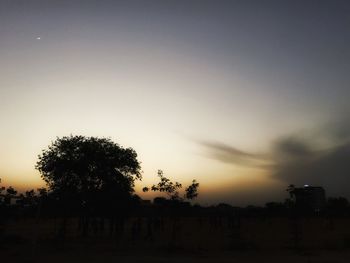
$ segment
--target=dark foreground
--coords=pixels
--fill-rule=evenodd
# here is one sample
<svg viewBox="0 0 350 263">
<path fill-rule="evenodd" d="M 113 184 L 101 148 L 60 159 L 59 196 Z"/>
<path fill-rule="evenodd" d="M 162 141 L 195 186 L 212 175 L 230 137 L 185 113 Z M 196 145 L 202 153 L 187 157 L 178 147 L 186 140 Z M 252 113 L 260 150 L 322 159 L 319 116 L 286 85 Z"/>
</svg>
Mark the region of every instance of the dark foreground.
<svg viewBox="0 0 350 263">
<path fill-rule="evenodd" d="M 183 263 L 192 262 L 201 262 L 205 263 L 214 262 L 264 262 L 309 263 L 348 263 L 350 260 L 350 250 L 297 250 L 257 250 L 235 251 L 198 251 L 194 252 L 186 251 L 141 251 L 125 250 L 121 251 L 102 248 L 77 248 L 72 246 L 62 249 L 42 248 L 35 251 L 26 247 L 14 246 L 6 249 L 1 249 L 1 262 L 39 262 L 37 263 L 46 262 L 58 263 L 68 262 L 104 263 L 113 262 L 153 262 L 151 263 L 164 262 L 171 263 L 179 262 Z"/>
<path fill-rule="evenodd" d="M 61 231 L 63 219 L 43 219 L 38 221 L 34 219 L 13 219 L 8 221 L 0 226 L 0 248 L 1 262 L 39 262 L 51 263 L 60 262 L 83 262 L 87 263 L 94 262 L 102 263 L 109 262 L 182 262 L 247 262 L 340 263 L 350 263 L 350 219 L 346 217 L 309 217 L 297 218 L 275 217 L 218 217 L 163 217 L 159 218 L 151 217 L 130 218 L 123 221 L 122 228 L 117 228 L 112 234 L 107 226 L 103 231 L 96 226 L 86 236 L 82 236 L 79 230 L 79 220 L 75 218 L 69 219 L 63 232 Z"/>
</svg>

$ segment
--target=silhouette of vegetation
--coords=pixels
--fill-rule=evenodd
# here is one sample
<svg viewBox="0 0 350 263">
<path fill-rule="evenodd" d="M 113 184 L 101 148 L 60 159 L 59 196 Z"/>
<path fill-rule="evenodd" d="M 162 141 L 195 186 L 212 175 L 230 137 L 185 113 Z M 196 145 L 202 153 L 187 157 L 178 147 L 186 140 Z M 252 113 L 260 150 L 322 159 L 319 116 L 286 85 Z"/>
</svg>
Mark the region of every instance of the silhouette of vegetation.
<svg viewBox="0 0 350 263">
<path fill-rule="evenodd" d="M 182 189 L 182 184 L 181 184 L 177 182 L 173 182 L 169 179 L 165 177 L 162 170 L 158 170 L 158 176 L 160 180 L 158 184 L 151 187 L 151 190 L 154 191 L 164 192 L 168 195 L 170 199 L 175 200 L 179 199 L 179 193 L 178 191 L 181 187 Z"/>
<path fill-rule="evenodd" d="M 189 200 L 195 199 L 198 195 L 198 191 L 199 183 L 195 180 L 193 180 L 191 185 L 188 186 L 185 190 L 185 198 Z"/>
<path fill-rule="evenodd" d="M 4 201 L 6 205 L 10 205 L 12 200 L 16 197 L 17 191 L 11 186 L 6 189 L 6 193 L 5 196 Z"/>
<path fill-rule="evenodd" d="M 137 159 L 137 153 L 131 148 L 124 148 L 113 142 L 109 139 L 92 137 L 76 136 L 67 136 L 69 137 L 58 138 L 40 155 L 36 167 L 40 172 L 43 179 L 47 183 L 52 194 L 58 202 L 66 219 L 70 214 L 80 211 L 80 225 L 83 235 L 87 235 L 90 225 L 97 220 L 96 217 L 109 218 L 111 229 L 114 229 L 117 219 L 125 215 L 126 211 L 134 201 L 133 190 L 135 180 L 141 179 L 141 169 L 140 164 Z M 62 233 L 65 231 L 66 222 L 64 221 Z M 45 191 L 40 194 L 46 195 Z"/>
<path fill-rule="evenodd" d="M 40 171 L 42 177 L 52 191 L 64 192 L 68 189 L 84 197 L 87 193 L 97 191 L 111 186 L 118 187 L 118 190 L 127 193 L 132 193 L 135 179 L 141 179 L 140 166 L 138 161 L 136 152 L 131 148 L 124 149 L 109 139 L 103 138 L 76 136 L 68 136 L 70 137 L 57 138 L 57 140 L 50 145 L 48 149 L 42 152 L 36 165 L 36 169 Z"/>
<path fill-rule="evenodd" d="M 143 192 L 147 192 L 150 190 L 155 192 L 157 191 L 162 192 L 167 194 L 169 199 L 175 201 L 183 201 L 183 200 L 180 196 L 179 191 L 182 187 L 182 184 L 178 182 L 173 182 L 169 179 L 165 177 L 162 170 L 158 170 L 158 176 L 160 180 L 158 184 L 154 184 L 151 188 L 147 187 L 142 188 Z M 188 186 L 185 190 L 184 199 L 192 200 L 196 198 L 198 196 L 198 192 L 199 184 L 196 180 L 193 180 L 191 185 Z"/>
</svg>

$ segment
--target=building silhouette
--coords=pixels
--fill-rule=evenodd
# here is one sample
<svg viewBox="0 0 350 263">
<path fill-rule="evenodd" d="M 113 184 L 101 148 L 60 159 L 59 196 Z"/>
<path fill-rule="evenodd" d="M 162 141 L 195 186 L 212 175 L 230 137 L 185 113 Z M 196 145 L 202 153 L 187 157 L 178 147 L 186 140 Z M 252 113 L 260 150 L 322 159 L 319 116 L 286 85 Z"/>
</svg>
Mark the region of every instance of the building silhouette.
<svg viewBox="0 0 350 263">
<path fill-rule="evenodd" d="M 294 201 L 297 208 L 308 210 L 311 210 L 315 212 L 318 212 L 322 210 L 326 207 L 326 196 L 325 191 L 323 187 L 316 186 L 304 185 L 305 186 L 299 188 L 295 188 L 292 192 Z"/>
</svg>

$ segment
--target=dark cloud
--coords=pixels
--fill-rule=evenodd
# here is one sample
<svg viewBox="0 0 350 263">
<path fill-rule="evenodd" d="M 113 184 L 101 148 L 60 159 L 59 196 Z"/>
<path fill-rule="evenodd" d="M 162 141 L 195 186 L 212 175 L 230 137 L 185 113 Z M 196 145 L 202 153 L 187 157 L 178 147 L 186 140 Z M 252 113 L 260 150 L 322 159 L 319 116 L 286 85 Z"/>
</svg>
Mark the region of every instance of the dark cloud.
<svg viewBox="0 0 350 263">
<path fill-rule="evenodd" d="M 271 170 L 272 176 L 287 183 L 298 185 L 308 184 L 313 185 L 320 185 L 325 187 L 329 195 L 341 195 L 350 197 L 350 124 L 349 118 L 341 118 L 341 115 L 338 119 L 334 118 L 334 120 L 308 133 L 303 137 L 296 135 L 292 135 L 276 141 L 273 146 L 273 157 L 275 164 Z"/>
<path fill-rule="evenodd" d="M 323 186 L 333 195 L 348 195 L 350 184 L 350 143 L 346 143 L 327 149 L 310 151 L 305 154 L 295 155 L 288 158 L 278 158 L 285 153 L 280 150 L 286 150 L 288 154 L 290 149 L 279 148 L 280 152 L 275 152 L 275 164 L 272 169 L 272 176 L 289 184 L 302 185 L 306 184 Z"/>
<path fill-rule="evenodd" d="M 270 171 L 271 177 L 287 184 L 304 185 L 304 184 L 324 186 L 328 194 L 333 196 L 340 195 L 350 198 L 350 127 L 349 122 L 338 123 L 322 127 L 322 129 L 301 135 L 291 135 L 282 137 L 272 143 L 270 152 L 263 154 L 250 153 L 222 143 L 206 141 L 201 141 L 200 144 L 206 148 L 211 158 L 224 162 L 242 166 L 260 168 Z"/>
<path fill-rule="evenodd" d="M 274 143 L 273 149 L 279 156 L 280 157 L 287 157 L 285 158 L 292 157 L 297 157 L 295 156 L 301 157 L 305 157 L 312 154 L 310 147 L 306 142 L 299 138 L 298 138 L 290 136 L 289 137 L 283 138 Z"/>
<path fill-rule="evenodd" d="M 268 158 L 262 154 L 258 154 L 246 152 L 238 149 L 234 147 L 221 143 L 212 141 L 200 141 L 199 143 L 206 148 L 208 153 L 211 158 L 218 160 L 222 162 L 234 164 L 251 167 L 260 167 L 262 168 L 267 165 L 266 162 Z"/>
<path fill-rule="evenodd" d="M 342 115 L 350 116 L 350 112 L 345 112 L 347 113 L 342 113 L 339 117 L 331 122 L 327 123 L 327 124 L 320 128 L 320 132 L 325 136 L 329 137 L 334 143 L 343 143 L 350 140 L 350 119 L 346 117 L 346 118 L 342 117 Z"/>
</svg>

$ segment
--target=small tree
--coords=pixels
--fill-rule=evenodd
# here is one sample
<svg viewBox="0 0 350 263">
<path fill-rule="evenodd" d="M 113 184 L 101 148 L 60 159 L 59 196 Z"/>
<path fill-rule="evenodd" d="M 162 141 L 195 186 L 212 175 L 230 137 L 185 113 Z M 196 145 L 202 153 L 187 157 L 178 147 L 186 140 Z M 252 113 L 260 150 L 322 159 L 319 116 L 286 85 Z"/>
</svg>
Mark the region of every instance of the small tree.
<svg viewBox="0 0 350 263">
<path fill-rule="evenodd" d="M 194 199 L 198 196 L 198 193 L 199 183 L 195 181 L 197 180 L 193 180 L 191 185 L 188 186 L 185 190 L 185 195 L 184 197 L 189 200 L 193 200 Z"/>
<path fill-rule="evenodd" d="M 162 170 L 158 170 L 158 177 L 160 178 L 160 182 L 156 185 L 153 185 L 151 188 L 152 191 L 156 191 L 165 192 L 168 196 L 170 199 L 174 200 L 179 199 L 179 194 L 178 190 L 183 186 L 180 183 L 176 182 L 174 183 L 169 179 L 165 177 Z"/>
<path fill-rule="evenodd" d="M 182 198 L 180 198 L 179 191 L 182 187 L 182 184 L 178 182 L 173 182 L 169 179 L 165 177 L 162 170 L 158 170 L 158 176 L 160 180 L 158 184 L 154 185 L 151 188 L 147 187 L 142 188 L 143 192 L 148 192 L 149 190 L 153 191 L 157 191 L 166 193 L 171 200 L 182 200 Z M 198 191 L 199 183 L 196 182 L 196 180 L 193 180 L 191 185 L 186 188 L 185 191 L 184 198 L 190 200 L 195 199 L 198 195 Z"/>
<path fill-rule="evenodd" d="M 11 186 L 7 188 L 6 191 L 5 200 L 4 198 L 5 204 L 10 205 L 11 205 L 11 201 L 15 196 L 16 198 L 17 192 L 12 186 Z"/>
<path fill-rule="evenodd" d="M 33 188 L 32 190 L 26 191 L 24 195 L 22 201 L 23 199 L 23 204 L 29 206 L 33 206 L 37 204 L 37 195 L 36 197 L 35 192 Z"/>
<path fill-rule="evenodd" d="M 38 193 L 38 197 L 41 198 L 46 198 L 48 194 L 48 192 L 46 188 L 37 188 Z"/>
</svg>

